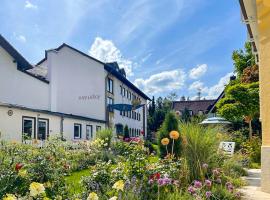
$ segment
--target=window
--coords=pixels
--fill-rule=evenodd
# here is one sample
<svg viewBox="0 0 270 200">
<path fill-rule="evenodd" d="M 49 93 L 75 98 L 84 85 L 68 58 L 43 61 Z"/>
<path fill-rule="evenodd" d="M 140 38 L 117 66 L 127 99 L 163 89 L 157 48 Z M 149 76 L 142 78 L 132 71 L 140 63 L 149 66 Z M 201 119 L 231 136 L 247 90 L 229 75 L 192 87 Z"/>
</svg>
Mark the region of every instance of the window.
<svg viewBox="0 0 270 200">
<path fill-rule="evenodd" d="M 191 110 L 189 110 L 190 117 L 191 116 L 193 115 L 193 111 Z"/>
<path fill-rule="evenodd" d="M 130 119 L 131 117 L 131 111 L 128 111 L 129 117 Z"/>
<path fill-rule="evenodd" d="M 123 89 L 121 85 L 120 87 L 120 93 L 122 96 L 123 93 Z"/>
<path fill-rule="evenodd" d="M 47 119 L 38 118 L 38 130 L 37 139 L 40 140 L 45 140 L 49 135 L 49 120 Z"/>
<path fill-rule="evenodd" d="M 139 112 L 138 117 L 139 122 L 140 120 L 141 116 Z"/>
<path fill-rule="evenodd" d="M 113 99 L 111 97 L 107 97 L 107 105 L 113 105 L 114 103 L 113 104 Z M 111 107 L 107 107 L 109 108 L 109 112 L 113 112 L 113 108 Z"/>
<path fill-rule="evenodd" d="M 101 126 L 96 126 L 96 132 L 99 132 L 101 130 Z"/>
<path fill-rule="evenodd" d="M 92 140 L 93 138 L 93 126 L 91 125 L 86 125 L 86 140 Z"/>
<path fill-rule="evenodd" d="M 22 120 L 22 128 L 23 140 L 35 138 L 35 118 L 31 117 L 23 117 Z"/>
<path fill-rule="evenodd" d="M 127 95 L 126 94 L 126 91 L 124 87 L 123 89 L 123 96 Z"/>
<path fill-rule="evenodd" d="M 125 116 L 125 111 L 123 111 L 123 116 Z"/>
<path fill-rule="evenodd" d="M 127 99 L 129 96 L 129 91 L 127 90 L 126 95 Z"/>
<path fill-rule="evenodd" d="M 122 110 L 120 110 L 120 115 L 122 115 Z"/>
<path fill-rule="evenodd" d="M 109 78 L 108 77 L 107 84 L 107 91 L 113 94 L 113 80 Z"/>
<path fill-rule="evenodd" d="M 129 98 L 131 101 L 131 92 L 129 92 Z"/>
<path fill-rule="evenodd" d="M 75 122 L 74 127 L 74 139 L 81 139 L 81 124 L 76 124 Z"/>
</svg>

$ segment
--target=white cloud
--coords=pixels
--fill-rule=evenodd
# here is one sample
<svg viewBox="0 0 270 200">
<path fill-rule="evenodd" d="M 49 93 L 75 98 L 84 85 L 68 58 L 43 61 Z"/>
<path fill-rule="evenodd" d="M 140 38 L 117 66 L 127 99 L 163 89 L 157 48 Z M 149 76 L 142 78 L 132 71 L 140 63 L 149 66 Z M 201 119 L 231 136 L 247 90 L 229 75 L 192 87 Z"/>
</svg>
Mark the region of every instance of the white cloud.
<svg viewBox="0 0 270 200">
<path fill-rule="evenodd" d="M 37 9 L 38 7 L 38 6 L 33 4 L 29 1 L 25 1 L 25 6 L 24 7 L 28 9 Z"/>
<path fill-rule="evenodd" d="M 189 90 L 202 90 L 204 87 L 204 83 L 200 81 L 196 81 L 194 82 L 189 86 Z"/>
<path fill-rule="evenodd" d="M 121 52 L 115 45 L 111 40 L 106 40 L 99 37 L 96 37 L 95 40 L 91 46 L 90 51 L 89 49 L 89 54 L 94 57 L 104 62 L 113 62 L 117 61 L 120 68 L 124 68 L 128 77 L 133 75 L 132 68 L 137 64 L 132 61 L 128 59 L 123 58 L 123 56 Z"/>
<path fill-rule="evenodd" d="M 144 91 L 145 93 L 150 94 L 155 94 L 165 92 L 169 92 L 174 90 L 178 90 L 182 88 L 184 84 L 185 80 L 185 75 L 184 71 L 180 70 L 165 71 L 152 75 L 149 78 L 145 79 L 140 78 L 135 80 L 135 85 Z"/>
<path fill-rule="evenodd" d="M 198 66 L 191 69 L 189 73 L 189 77 L 192 79 L 197 79 L 205 74 L 207 70 L 207 65 L 205 64 L 201 64 L 203 65 L 198 65 Z"/>
<path fill-rule="evenodd" d="M 222 77 L 221 77 L 218 83 L 210 87 L 205 86 L 205 84 L 204 83 L 200 81 L 196 81 L 192 83 L 189 87 L 189 90 L 192 91 L 196 91 L 201 90 L 202 96 L 202 98 L 210 99 L 214 99 L 218 97 L 224 89 L 226 84 L 228 84 L 229 81 L 231 76 L 233 75 L 233 73 L 229 73 Z M 197 94 L 196 96 L 191 97 L 191 99 L 195 99 L 197 98 Z"/>
<path fill-rule="evenodd" d="M 16 39 L 21 42 L 24 43 L 26 42 L 26 37 L 22 35 L 15 35 Z"/>
<path fill-rule="evenodd" d="M 143 63 L 147 61 L 152 55 L 152 53 L 147 54 L 144 58 L 143 56 L 142 61 Z"/>
<path fill-rule="evenodd" d="M 224 89 L 226 84 L 228 84 L 231 76 L 233 75 L 233 73 L 229 73 L 227 74 L 221 78 L 220 78 L 219 82 L 215 85 L 211 87 L 208 88 L 207 94 L 206 98 L 209 99 L 217 98 L 221 93 Z"/>
</svg>

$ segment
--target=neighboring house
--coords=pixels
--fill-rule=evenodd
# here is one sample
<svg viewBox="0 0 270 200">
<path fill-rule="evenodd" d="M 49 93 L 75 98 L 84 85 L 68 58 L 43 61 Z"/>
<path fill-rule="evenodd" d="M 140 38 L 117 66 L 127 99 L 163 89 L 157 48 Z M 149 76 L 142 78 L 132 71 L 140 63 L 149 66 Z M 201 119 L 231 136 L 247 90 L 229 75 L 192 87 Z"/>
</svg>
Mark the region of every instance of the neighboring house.
<svg viewBox="0 0 270 200">
<path fill-rule="evenodd" d="M 2 139 L 21 141 L 24 134 L 30 138 L 40 139 L 45 140 L 49 135 L 62 134 L 64 138 L 70 140 L 91 139 L 95 137 L 97 131 L 106 127 L 111 127 L 116 132 L 122 132 L 123 126 L 128 125 L 132 136 L 137 136 L 142 132 L 146 133 L 147 128 L 146 108 L 148 97 L 128 80 L 123 69 L 119 69 L 117 63 L 104 63 L 64 43 L 56 49 L 47 50 L 44 58 L 34 67 L 22 56 L 0 35 L 0 130 Z M 117 110 L 108 109 L 108 104 L 131 104 L 133 98 L 138 99 L 144 106 L 136 110 L 121 112 Z"/>
<path fill-rule="evenodd" d="M 179 115 L 182 115 L 185 110 L 188 110 L 191 117 L 192 116 L 198 116 L 203 115 L 208 113 L 211 107 L 212 107 L 216 100 L 184 100 L 180 101 L 173 101 L 172 106 L 174 111 L 179 113 Z"/>
</svg>

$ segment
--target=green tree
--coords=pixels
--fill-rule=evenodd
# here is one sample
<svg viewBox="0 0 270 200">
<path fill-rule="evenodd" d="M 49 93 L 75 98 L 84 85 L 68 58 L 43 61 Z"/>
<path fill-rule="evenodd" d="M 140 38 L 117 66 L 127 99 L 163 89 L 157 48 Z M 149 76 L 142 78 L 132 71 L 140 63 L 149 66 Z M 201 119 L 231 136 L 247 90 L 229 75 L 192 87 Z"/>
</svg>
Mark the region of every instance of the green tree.
<svg viewBox="0 0 270 200">
<path fill-rule="evenodd" d="M 189 110 L 186 108 L 185 108 L 182 113 L 181 118 L 184 122 L 190 122 L 191 117 L 190 114 Z"/>
<path fill-rule="evenodd" d="M 129 131 L 129 129 L 127 125 L 125 125 L 124 130 L 124 141 L 126 138 L 130 138 Z"/>
<path fill-rule="evenodd" d="M 225 91 L 225 97 L 219 101 L 217 105 L 218 111 L 219 114 L 229 120 L 234 121 L 241 119 L 245 119 L 245 120 L 249 125 L 249 136 L 251 139 L 252 135 L 252 121 L 259 113 L 259 84 L 260 83 L 256 82 L 255 83 L 245 84 L 241 83 L 237 83 L 232 85 L 228 85 Z"/>
<path fill-rule="evenodd" d="M 255 65 L 255 57 L 252 53 L 252 48 L 250 43 L 248 42 L 245 43 L 245 48 L 243 51 L 242 49 L 233 51 L 232 58 L 234 62 L 234 67 L 238 77 L 241 77 L 243 72 L 246 67 Z"/>
<path fill-rule="evenodd" d="M 160 157 L 162 157 L 162 158 L 167 155 L 167 152 L 166 147 L 161 144 L 161 140 L 164 138 L 169 138 L 170 140 L 170 142 L 167 147 L 170 153 L 172 146 L 172 139 L 170 139 L 169 133 L 173 130 L 178 131 L 180 134 L 179 126 L 179 122 L 174 112 L 170 112 L 168 113 L 167 113 L 164 121 L 162 124 L 162 125 L 158 132 L 158 144 L 160 152 Z M 181 153 L 182 149 L 181 147 L 182 145 L 182 141 L 181 136 L 176 140 L 174 142 L 174 153 L 176 157 L 179 157 Z"/>
</svg>

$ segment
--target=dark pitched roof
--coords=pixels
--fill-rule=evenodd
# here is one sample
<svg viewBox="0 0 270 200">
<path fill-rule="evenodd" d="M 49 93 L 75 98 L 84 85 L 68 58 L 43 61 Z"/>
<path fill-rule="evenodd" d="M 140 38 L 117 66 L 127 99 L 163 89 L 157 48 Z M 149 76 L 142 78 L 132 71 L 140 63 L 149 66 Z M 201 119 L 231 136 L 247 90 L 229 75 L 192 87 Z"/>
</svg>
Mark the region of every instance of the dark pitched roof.
<svg viewBox="0 0 270 200">
<path fill-rule="evenodd" d="M 208 113 L 208 112 L 211 107 L 215 102 L 217 100 L 193 100 L 189 101 L 173 101 L 173 109 L 177 111 L 182 111 L 186 109 L 191 110 L 192 110 L 195 115 L 198 114 L 199 111 L 203 111 L 204 113 Z"/>
<path fill-rule="evenodd" d="M 87 117 L 83 116 L 76 115 L 64 113 L 58 112 L 54 112 L 46 110 L 35 109 L 22 106 L 12 104 L 8 104 L 2 103 L 0 101 L 0 106 L 12 108 L 15 108 L 25 110 L 41 113 L 46 114 L 62 117 L 70 118 L 75 119 L 90 121 L 101 123 L 106 123 L 106 121 L 105 120 L 101 120 Z"/>
<path fill-rule="evenodd" d="M 22 70 L 26 70 L 31 69 L 33 68 L 31 64 L 14 48 L 0 33 L 0 46 L 6 50 L 4 51 L 6 51 L 13 57 L 17 64 L 17 68 L 22 71 Z"/>
<path fill-rule="evenodd" d="M 59 48 L 52 49 L 58 51 L 64 47 L 67 47 L 88 58 L 92 59 L 101 64 L 104 65 L 104 69 L 113 75 L 129 87 L 137 93 L 144 98 L 148 100 L 152 100 L 138 88 L 133 84 L 122 74 L 120 70 L 117 70 L 117 66 L 118 66 L 117 62 L 109 63 L 105 63 L 90 56 L 71 46 L 64 43 L 58 47 Z M 47 59 L 47 52 L 50 50 L 46 51 L 45 52 L 45 58 L 44 58 L 35 65 L 39 65 Z"/>
<path fill-rule="evenodd" d="M 211 106 L 209 110 L 209 113 L 216 112 L 216 105 L 219 101 L 219 100 L 223 98 L 225 94 L 224 91 L 224 89 L 221 94 L 219 96 Z"/>
</svg>

